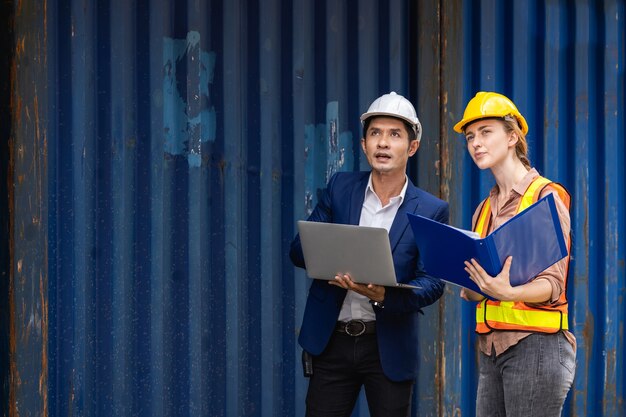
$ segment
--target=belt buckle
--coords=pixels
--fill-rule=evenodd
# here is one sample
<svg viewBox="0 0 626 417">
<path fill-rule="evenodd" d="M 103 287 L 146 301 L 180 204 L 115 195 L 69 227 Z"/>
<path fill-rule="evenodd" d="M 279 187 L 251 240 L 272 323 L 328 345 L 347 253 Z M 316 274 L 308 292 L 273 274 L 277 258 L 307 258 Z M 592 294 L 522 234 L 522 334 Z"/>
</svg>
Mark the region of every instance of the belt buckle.
<svg viewBox="0 0 626 417">
<path fill-rule="evenodd" d="M 366 330 L 366 326 L 364 321 L 360 320 L 351 320 L 346 323 L 344 329 L 346 333 L 350 336 L 355 337 L 360 336 L 364 334 Z M 354 324 L 358 324 L 362 325 L 360 331 L 353 333 L 351 331 L 351 326 Z"/>
</svg>

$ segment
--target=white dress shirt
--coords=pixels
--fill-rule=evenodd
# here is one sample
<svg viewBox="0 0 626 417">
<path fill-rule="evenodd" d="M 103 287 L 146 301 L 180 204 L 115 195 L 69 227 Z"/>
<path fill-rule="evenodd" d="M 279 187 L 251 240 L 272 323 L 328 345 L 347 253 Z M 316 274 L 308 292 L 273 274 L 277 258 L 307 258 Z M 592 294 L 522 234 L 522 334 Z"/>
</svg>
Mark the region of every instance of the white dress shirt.
<svg viewBox="0 0 626 417">
<path fill-rule="evenodd" d="M 374 191 L 372 185 L 372 176 L 370 174 L 363 204 L 359 224 L 361 226 L 378 227 L 385 228 L 388 233 L 399 208 L 405 196 L 408 183 L 407 179 L 399 195 L 392 197 L 387 205 L 383 207 L 381 201 Z M 376 319 L 375 314 L 368 298 L 349 289 L 341 309 L 338 320 L 343 321 L 355 320 L 372 321 Z"/>
</svg>

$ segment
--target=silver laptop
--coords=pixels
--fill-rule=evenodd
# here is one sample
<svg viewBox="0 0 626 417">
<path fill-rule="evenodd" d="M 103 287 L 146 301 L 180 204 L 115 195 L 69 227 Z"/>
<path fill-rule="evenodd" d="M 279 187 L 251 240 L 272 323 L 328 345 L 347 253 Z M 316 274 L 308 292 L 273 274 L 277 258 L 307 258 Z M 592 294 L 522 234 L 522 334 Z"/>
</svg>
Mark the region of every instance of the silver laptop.
<svg viewBox="0 0 626 417">
<path fill-rule="evenodd" d="M 349 274 L 354 282 L 365 284 L 373 284 L 385 286 L 414 289 L 419 287 L 407 284 L 399 284 L 396 280 L 390 244 L 387 230 L 383 228 L 305 221 L 298 221 L 298 228 L 308 276 L 316 279 L 333 280 L 336 274 Z"/>
</svg>

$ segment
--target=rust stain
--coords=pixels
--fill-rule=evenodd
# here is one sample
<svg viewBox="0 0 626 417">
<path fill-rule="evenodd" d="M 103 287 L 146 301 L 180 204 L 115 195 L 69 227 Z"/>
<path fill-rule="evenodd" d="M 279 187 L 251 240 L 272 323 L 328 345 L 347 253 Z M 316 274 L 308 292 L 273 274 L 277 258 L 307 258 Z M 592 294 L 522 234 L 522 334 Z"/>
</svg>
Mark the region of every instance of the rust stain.
<svg viewBox="0 0 626 417">
<path fill-rule="evenodd" d="M 579 365 L 583 365 L 585 368 L 585 375 L 591 375 L 592 373 L 589 368 L 593 362 L 592 359 L 592 345 L 593 341 L 594 329 L 593 316 L 588 312 L 585 318 L 585 323 L 583 327 L 582 334 L 583 338 L 588 345 L 586 346 L 584 363 Z M 577 398 L 582 398 L 586 408 L 587 391 L 583 390 L 579 390 L 575 389 L 573 393 L 574 402 L 578 402 Z"/>
<path fill-rule="evenodd" d="M 35 120 L 35 129 L 37 142 L 41 141 L 40 120 L 39 114 L 38 97 L 36 93 L 33 98 L 33 106 L 35 117 L 34 122 Z"/>
<path fill-rule="evenodd" d="M 220 176 L 220 184 L 224 185 L 225 172 L 228 164 L 226 160 L 221 158 L 217 165 L 219 170 Z"/>
<path fill-rule="evenodd" d="M 42 27 L 47 28 L 47 0 L 43 0 L 43 16 L 44 22 Z M 43 33 L 44 39 L 44 49 L 47 49 L 47 35 L 48 31 L 44 29 Z M 45 68 L 47 68 L 47 58 L 48 54 L 47 53 L 43 53 L 44 65 Z"/>
<path fill-rule="evenodd" d="M 21 98 L 16 94 L 10 94 L 10 105 L 13 121 L 15 126 L 19 125 L 21 118 Z M 10 71 L 11 87 L 10 91 L 15 91 L 17 83 L 17 67 L 16 60 L 13 60 Z"/>
<path fill-rule="evenodd" d="M 442 89 L 440 97 L 441 97 L 441 102 L 442 114 L 440 130 L 440 165 L 439 169 L 441 177 L 440 196 L 447 201 L 449 201 L 450 191 L 451 170 L 450 163 L 450 154 L 447 131 L 445 124 L 448 100 L 448 92 L 444 89 Z"/>
<path fill-rule="evenodd" d="M 16 400 L 17 392 L 21 383 L 16 361 L 17 343 L 16 339 L 17 337 L 14 290 L 14 278 L 13 269 L 11 266 L 9 277 L 9 289 L 8 293 L 9 303 L 9 364 L 10 371 L 9 380 L 10 385 L 9 390 L 9 417 L 18 417 L 17 408 L 17 402 Z M 13 236 L 10 237 L 10 251 L 13 252 Z M 11 226 L 9 230 L 13 230 Z M 8 233 L 12 235 L 12 231 Z M 11 220 L 14 217 L 10 216 Z M 14 258 L 11 255 L 10 259 Z M 13 264 L 12 260 L 9 262 Z"/>
<path fill-rule="evenodd" d="M 21 338 L 19 341 L 21 347 L 28 346 L 29 341 L 31 332 L 34 315 L 28 321 L 24 327 L 23 323 L 21 327 Z M 25 297 L 22 296 L 20 300 L 21 301 L 19 318 L 25 320 L 29 317 L 27 314 L 27 309 L 28 307 L 26 303 Z M 24 287 L 26 283 L 25 278 L 21 275 L 20 283 L 22 287 L 20 291 L 22 294 L 24 291 Z"/>
<path fill-rule="evenodd" d="M 8 417 L 17 417 L 25 412 L 33 411 L 18 403 L 23 391 L 34 389 L 31 384 L 38 383 L 38 394 L 41 401 L 35 415 L 48 416 L 48 349 L 47 247 L 44 242 L 42 249 L 45 258 L 39 267 L 39 293 L 30 295 L 29 258 L 23 259 L 21 255 L 21 245 L 16 247 L 24 233 L 25 227 L 33 227 L 43 234 L 43 241 L 47 240 L 45 225 L 40 224 L 45 217 L 44 195 L 46 166 L 47 144 L 46 126 L 40 111 L 45 109 L 46 94 L 39 96 L 40 80 L 45 76 L 46 68 L 40 65 L 47 62 L 46 52 L 47 34 L 39 25 L 43 20 L 43 29 L 47 24 L 47 0 L 40 3 L 28 3 L 18 0 L 13 8 L 12 26 L 20 29 L 13 40 L 11 61 L 9 65 L 9 103 L 13 132 L 29 135 L 23 138 L 13 133 L 8 142 L 8 165 L 7 172 L 9 219 L 9 254 L 8 313 L 9 317 L 8 342 L 9 381 L 8 392 Z M 39 356 L 40 363 L 34 363 L 39 369 L 39 376 L 25 374 L 25 379 L 21 379 L 22 363 L 17 354 L 25 349 L 33 349 L 35 362 Z M 30 177 L 36 191 L 24 202 L 17 202 L 15 188 L 28 182 Z M 29 205 L 21 208 L 27 213 L 16 219 L 16 204 Z M 16 26 L 15 19 L 24 20 Z M 39 99 L 44 100 L 40 109 Z M 30 25 L 36 21 L 37 26 Z"/>
<path fill-rule="evenodd" d="M 14 234 L 14 217 L 11 212 L 14 205 L 14 199 L 13 188 L 9 186 L 9 258 L 10 262 L 9 275 L 8 304 L 9 302 L 9 367 L 10 371 L 9 378 L 9 417 L 18 417 L 16 396 L 21 383 L 16 361 L 17 341 L 15 294 L 14 287 L 15 289 L 14 258 L 14 243 L 15 239 Z M 13 167 L 14 163 L 12 157 L 13 140 L 9 140 L 9 165 L 8 176 L 12 178 Z M 9 184 L 11 184 L 11 178 L 9 178 Z"/>
<path fill-rule="evenodd" d="M 585 319 L 585 323 L 583 327 L 582 334 L 583 338 L 587 341 L 592 341 L 593 339 L 594 333 L 594 329 L 593 316 L 589 313 L 588 312 Z M 588 348 L 588 352 L 592 351 Z M 589 360 L 589 358 L 586 359 Z"/>
<path fill-rule="evenodd" d="M 607 349 L 606 354 L 605 365 L 608 372 L 607 372 L 605 376 L 604 387 L 605 392 L 611 393 L 610 397 L 616 398 L 617 391 L 616 380 L 612 377 L 616 377 L 616 365 L 617 357 L 615 348 Z"/>
<path fill-rule="evenodd" d="M 16 57 L 19 57 L 24 53 L 25 49 L 25 37 L 21 37 L 20 39 L 16 41 L 15 48 Z"/>
<path fill-rule="evenodd" d="M 47 350 L 48 342 L 48 299 L 46 290 L 47 286 L 47 276 L 40 272 L 39 287 L 40 300 L 42 309 L 40 322 L 42 338 L 41 341 L 41 373 L 39 379 L 39 393 L 42 399 L 43 408 L 42 413 L 43 416 L 48 416 L 48 411 L 47 407 L 48 403 L 47 399 L 48 365 L 48 354 Z M 46 253 L 44 265 L 47 265 L 47 251 Z"/>
<path fill-rule="evenodd" d="M 14 244 L 15 240 L 14 231 L 14 210 L 13 210 L 15 198 L 12 185 L 14 180 L 13 176 L 15 163 L 14 158 L 14 138 L 10 137 L 8 143 L 8 167 L 7 172 L 8 196 L 9 226 L 8 230 L 9 246 L 9 268 L 8 303 L 9 325 L 9 385 L 8 412 L 10 417 L 14 417 L 18 416 L 16 396 L 20 385 L 19 375 L 16 361 L 17 341 L 14 282 L 15 278 L 14 273 Z M 19 104 L 19 100 L 16 94 L 11 93 L 9 98 L 10 102 L 11 116 L 13 127 L 18 122 L 20 113 L 16 111 Z M 9 91 L 14 92 L 17 86 L 17 66 L 16 61 L 13 57 L 10 67 Z M 10 21 L 14 27 L 14 20 Z"/>
</svg>

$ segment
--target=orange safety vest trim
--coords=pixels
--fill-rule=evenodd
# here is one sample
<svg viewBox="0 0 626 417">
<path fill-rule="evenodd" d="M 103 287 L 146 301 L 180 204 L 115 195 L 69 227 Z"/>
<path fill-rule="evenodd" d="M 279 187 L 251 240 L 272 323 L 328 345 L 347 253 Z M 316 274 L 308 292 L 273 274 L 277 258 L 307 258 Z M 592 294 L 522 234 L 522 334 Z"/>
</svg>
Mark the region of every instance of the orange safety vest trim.
<svg viewBox="0 0 626 417">
<path fill-rule="evenodd" d="M 568 309 L 565 291 L 560 297 L 556 306 L 536 307 L 531 307 L 523 302 L 512 302 L 496 301 L 485 299 L 478 304 L 476 310 L 476 333 L 485 334 L 495 330 L 513 330 L 550 333 L 554 333 L 568 329 Z M 562 185 L 553 182 L 539 175 L 529 186 L 520 200 L 516 213 L 520 213 L 538 200 L 544 188 L 549 185 L 555 190 L 564 204 L 569 210 L 570 204 L 570 195 Z M 489 197 L 484 201 L 474 229 L 481 237 L 485 237 L 491 220 L 491 211 Z M 570 240 L 568 239 L 567 244 L 568 254 L 567 258 L 569 262 Z M 565 286 L 567 286 L 567 268 L 566 270 Z"/>
</svg>

